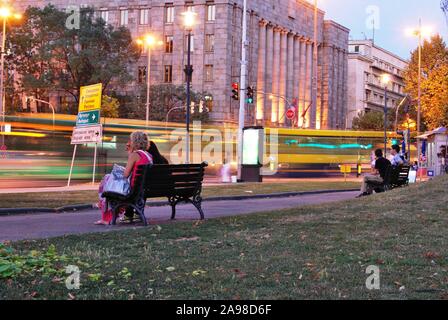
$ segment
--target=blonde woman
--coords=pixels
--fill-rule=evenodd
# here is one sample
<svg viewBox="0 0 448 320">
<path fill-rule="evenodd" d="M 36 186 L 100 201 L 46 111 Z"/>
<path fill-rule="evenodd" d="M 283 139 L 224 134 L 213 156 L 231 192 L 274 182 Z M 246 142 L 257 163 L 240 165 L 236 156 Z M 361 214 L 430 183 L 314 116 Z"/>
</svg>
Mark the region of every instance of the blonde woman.
<svg viewBox="0 0 448 320">
<path fill-rule="evenodd" d="M 152 164 L 153 162 L 152 156 L 146 151 L 148 149 L 149 143 L 148 137 L 146 133 L 139 131 L 131 133 L 129 141 L 127 145 L 128 159 L 123 175 L 125 179 L 131 177 L 130 184 L 133 189 L 136 177 L 136 175 L 138 166 L 141 165 Z M 95 224 L 100 225 L 109 225 L 112 219 L 113 215 L 111 210 L 105 211 L 106 206 L 105 203 L 105 199 L 100 198 L 99 208 L 101 209 L 102 213 L 102 219 L 96 222 Z M 100 186 L 99 193 L 102 194 L 104 185 L 108 177 L 106 176 Z"/>
</svg>

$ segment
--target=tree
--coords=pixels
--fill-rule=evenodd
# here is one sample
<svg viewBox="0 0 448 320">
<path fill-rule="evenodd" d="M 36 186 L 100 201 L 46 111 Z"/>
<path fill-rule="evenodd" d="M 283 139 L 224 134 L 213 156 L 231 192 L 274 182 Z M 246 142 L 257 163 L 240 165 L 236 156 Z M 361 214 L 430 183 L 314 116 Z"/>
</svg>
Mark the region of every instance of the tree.
<svg viewBox="0 0 448 320">
<path fill-rule="evenodd" d="M 379 131 L 384 130 L 384 111 L 369 111 L 367 112 L 363 111 L 358 114 L 352 121 L 352 128 L 355 130 L 368 130 Z M 395 131 L 395 121 L 397 120 L 397 130 L 400 130 L 400 125 L 404 123 L 407 120 L 405 106 L 404 104 L 399 110 L 397 119 L 396 119 L 398 106 L 388 109 L 387 120 L 387 130 L 391 131 Z M 410 109 L 409 115 L 412 120 L 414 115 Z"/>
<path fill-rule="evenodd" d="M 422 48 L 421 94 L 422 128 L 433 129 L 447 124 L 448 120 L 447 106 L 448 88 L 447 82 L 448 58 L 448 49 L 442 38 L 438 35 L 432 37 L 429 41 L 424 41 Z M 404 73 L 405 83 L 405 91 L 409 93 L 413 100 L 418 100 L 418 48 L 411 53 L 410 64 Z"/>
<path fill-rule="evenodd" d="M 168 121 L 174 122 L 184 122 L 186 117 L 185 111 L 186 97 L 186 89 L 184 85 L 161 84 L 159 85 L 152 85 L 150 89 L 150 99 L 149 120 L 156 121 L 166 121 L 168 112 L 171 110 Z M 115 95 L 119 99 L 122 107 L 120 109 L 120 117 L 142 119 L 146 119 L 146 87 L 142 86 L 138 95 L 133 97 Z M 194 113 L 191 114 L 191 119 L 194 120 L 208 121 L 209 117 L 209 113 L 205 107 L 202 113 L 198 112 L 201 101 L 205 102 L 205 97 L 211 95 L 204 92 L 197 92 L 191 89 L 191 100 L 194 104 Z"/>
<path fill-rule="evenodd" d="M 104 95 L 102 96 L 101 111 L 101 116 L 105 117 L 114 118 L 118 118 L 119 116 L 119 107 L 120 105 L 118 99 Z"/>
<path fill-rule="evenodd" d="M 371 111 L 369 112 L 362 112 L 357 115 L 353 120 L 352 124 L 352 128 L 356 130 L 369 130 L 378 131 L 384 129 L 384 112 Z"/>
<path fill-rule="evenodd" d="M 123 27 L 115 29 L 99 18 L 94 20 L 93 8 L 82 9 L 79 29 L 67 29 L 65 23 L 69 15 L 50 4 L 43 8 L 29 7 L 23 16 L 23 23 L 13 28 L 9 38 L 11 51 L 7 61 L 19 76 L 18 84 L 22 91 L 26 91 L 38 97 L 46 97 L 49 92 L 60 91 L 67 93 L 77 102 L 79 94 L 79 87 L 90 84 L 103 83 L 103 92 L 107 92 L 111 84 L 120 85 L 132 80 L 129 67 L 137 61 L 140 55 L 140 48 L 133 42 L 129 30 Z"/>
</svg>

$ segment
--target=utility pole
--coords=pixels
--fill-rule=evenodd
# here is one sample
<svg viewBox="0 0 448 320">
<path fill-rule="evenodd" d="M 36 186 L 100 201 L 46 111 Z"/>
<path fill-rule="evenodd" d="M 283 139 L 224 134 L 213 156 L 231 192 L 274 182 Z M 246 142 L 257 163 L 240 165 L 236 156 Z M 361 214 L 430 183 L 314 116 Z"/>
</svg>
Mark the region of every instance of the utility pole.
<svg viewBox="0 0 448 320">
<path fill-rule="evenodd" d="M 240 101 L 239 112 L 238 135 L 237 155 L 238 171 L 238 180 L 241 180 L 242 176 L 243 137 L 243 131 L 245 124 L 245 96 L 246 80 L 247 66 L 246 51 L 248 43 L 247 40 L 247 0 L 243 0 L 243 14 L 242 37 L 242 50 L 240 84 Z"/>
</svg>

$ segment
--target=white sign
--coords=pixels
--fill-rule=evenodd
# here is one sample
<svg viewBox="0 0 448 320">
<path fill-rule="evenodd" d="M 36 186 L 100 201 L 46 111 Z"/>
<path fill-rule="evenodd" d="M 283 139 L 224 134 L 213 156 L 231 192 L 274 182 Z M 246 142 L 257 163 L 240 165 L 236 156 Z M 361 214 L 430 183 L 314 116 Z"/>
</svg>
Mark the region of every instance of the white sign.
<svg viewBox="0 0 448 320">
<path fill-rule="evenodd" d="M 96 125 L 92 126 L 75 127 L 73 131 L 71 142 L 72 145 L 76 145 L 88 143 L 100 143 L 102 139 L 102 125 Z"/>
</svg>

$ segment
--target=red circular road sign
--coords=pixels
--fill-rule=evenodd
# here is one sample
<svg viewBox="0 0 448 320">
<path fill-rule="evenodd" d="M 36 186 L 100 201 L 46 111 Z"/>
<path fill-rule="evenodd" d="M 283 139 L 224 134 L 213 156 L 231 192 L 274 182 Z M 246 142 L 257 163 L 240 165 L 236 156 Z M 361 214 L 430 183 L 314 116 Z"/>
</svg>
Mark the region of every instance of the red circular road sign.
<svg viewBox="0 0 448 320">
<path fill-rule="evenodd" d="M 286 112 L 286 117 L 290 120 L 292 120 L 295 116 L 295 110 L 293 110 L 292 108 L 290 109 Z"/>
</svg>

